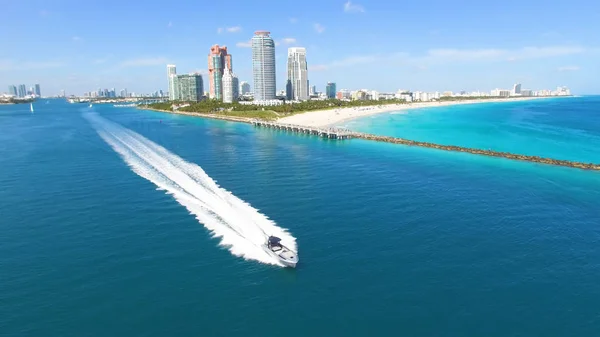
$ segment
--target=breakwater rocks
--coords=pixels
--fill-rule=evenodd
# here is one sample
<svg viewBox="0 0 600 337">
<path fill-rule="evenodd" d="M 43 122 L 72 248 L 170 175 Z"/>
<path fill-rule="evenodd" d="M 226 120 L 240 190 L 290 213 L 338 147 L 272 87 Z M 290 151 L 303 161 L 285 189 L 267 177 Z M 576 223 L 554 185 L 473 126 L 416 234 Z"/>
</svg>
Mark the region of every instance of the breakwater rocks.
<svg viewBox="0 0 600 337">
<path fill-rule="evenodd" d="M 367 140 L 422 147 L 448 151 L 469 153 L 479 155 L 504 158 L 514 160 L 525 161 L 544 164 L 569 167 L 590 170 L 600 170 L 600 164 L 578 162 L 565 160 L 561 160 L 536 156 L 525 155 L 489 150 L 470 148 L 448 145 L 442 145 L 433 143 L 414 141 L 395 137 L 383 136 L 361 133 L 355 133 L 353 137 Z"/>
</svg>

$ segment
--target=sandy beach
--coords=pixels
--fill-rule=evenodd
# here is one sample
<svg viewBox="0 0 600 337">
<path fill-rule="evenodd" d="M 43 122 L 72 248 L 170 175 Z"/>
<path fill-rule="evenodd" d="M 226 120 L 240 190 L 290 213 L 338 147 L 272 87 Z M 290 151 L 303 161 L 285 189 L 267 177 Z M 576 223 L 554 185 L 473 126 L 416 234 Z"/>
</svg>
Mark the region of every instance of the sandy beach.
<svg viewBox="0 0 600 337">
<path fill-rule="evenodd" d="M 439 107 L 455 105 L 502 102 L 510 102 L 537 99 L 550 98 L 552 97 L 518 97 L 520 98 L 500 99 L 486 99 L 442 102 L 423 102 L 403 104 L 394 104 L 374 106 L 358 107 L 323 110 L 307 112 L 279 119 L 278 122 L 307 126 L 319 127 L 330 126 L 340 126 L 340 122 L 345 122 L 349 120 L 363 117 L 387 112 L 402 111 L 412 109 L 434 107 Z"/>
</svg>

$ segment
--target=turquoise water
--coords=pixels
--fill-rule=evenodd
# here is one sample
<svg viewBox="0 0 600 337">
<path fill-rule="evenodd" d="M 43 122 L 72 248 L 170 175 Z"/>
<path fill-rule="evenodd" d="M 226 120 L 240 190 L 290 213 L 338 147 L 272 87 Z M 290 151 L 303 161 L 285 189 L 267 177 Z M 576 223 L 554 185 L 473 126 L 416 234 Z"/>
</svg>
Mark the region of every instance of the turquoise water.
<svg viewBox="0 0 600 337">
<path fill-rule="evenodd" d="M 597 246 L 600 239 L 600 176 L 593 172 L 356 140 L 337 142 L 252 127 L 248 125 L 97 105 L 91 109 L 58 101 L 38 102 L 33 115 L 25 105 L 0 106 L 0 333 L 9 336 L 345 336 L 592 336 L 600 330 L 598 307 L 600 300 L 600 251 Z M 295 271 L 233 255 L 177 198 L 179 191 L 157 190 L 157 184 L 181 183 L 186 165 L 159 166 L 158 144 L 186 162 L 198 164 L 211 178 L 284 228 L 296 239 L 301 261 Z M 549 120 L 542 131 L 560 124 L 592 139 L 600 134 L 597 124 L 598 100 L 574 98 L 569 111 L 544 110 L 556 102 L 523 103 Z M 103 129 L 138 151 L 147 171 L 136 173 L 134 159 L 128 163 L 97 132 Z M 554 146 L 544 150 L 558 155 L 563 141 L 550 142 L 551 135 L 533 136 L 513 130 L 512 135 L 528 140 L 521 148 L 528 151 L 538 138 Z M 456 132 L 447 139 L 509 147 L 508 141 L 495 141 L 489 132 L 477 139 L 467 127 L 468 137 Z M 591 160 L 599 155 L 593 144 L 572 144 L 571 155 Z M 462 108 L 455 111 L 455 125 L 479 123 L 475 120 L 464 121 Z M 431 123 L 431 138 L 442 137 L 441 126 Z M 504 134 L 501 118 L 496 133 Z M 230 217 L 232 209 L 225 209 L 221 215 Z M 419 118 L 414 117 L 415 128 L 420 129 Z"/>
<path fill-rule="evenodd" d="M 573 97 L 514 102 L 487 103 L 407 110 L 373 116 L 350 122 L 348 126 L 361 131 L 441 144 L 471 147 L 561 159 L 588 162 L 600 162 L 600 152 L 597 147 L 600 142 L 600 95 L 599 96 Z"/>
</svg>

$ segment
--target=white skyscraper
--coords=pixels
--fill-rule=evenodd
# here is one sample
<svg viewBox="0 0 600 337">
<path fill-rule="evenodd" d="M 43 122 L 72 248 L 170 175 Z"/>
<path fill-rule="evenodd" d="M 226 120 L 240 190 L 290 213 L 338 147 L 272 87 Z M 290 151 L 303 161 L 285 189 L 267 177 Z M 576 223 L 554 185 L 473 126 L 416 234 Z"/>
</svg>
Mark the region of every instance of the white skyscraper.
<svg viewBox="0 0 600 337">
<path fill-rule="evenodd" d="M 223 92 L 223 103 L 232 103 L 237 101 L 239 94 L 239 86 L 237 77 L 233 73 L 228 67 L 226 67 L 222 78 Z"/>
<path fill-rule="evenodd" d="M 287 63 L 288 78 L 291 82 L 292 90 L 292 100 L 308 100 L 309 94 L 306 53 L 306 49 L 298 47 L 288 48 L 288 65 Z"/>
<path fill-rule="evenodd" d="M 275 56 L 275 45 L 273 39 L 270 37 L 269 32 L 263 31 L 257 31 L 252 39 L 252 55 L 253 71 L 254 93 L 254 100 L 259 101 L 272 100 L 276 98 L 276 79 Z"/>
<path fill-rule="evenodd" d="M 168 82 L 169 86 L 168 88 L 169 92 L 169 100 L 174 100 L 178 99 L 177 91 L 178 87 L 177 82 L 176 65 L 167 65 Z"/>
</svg>

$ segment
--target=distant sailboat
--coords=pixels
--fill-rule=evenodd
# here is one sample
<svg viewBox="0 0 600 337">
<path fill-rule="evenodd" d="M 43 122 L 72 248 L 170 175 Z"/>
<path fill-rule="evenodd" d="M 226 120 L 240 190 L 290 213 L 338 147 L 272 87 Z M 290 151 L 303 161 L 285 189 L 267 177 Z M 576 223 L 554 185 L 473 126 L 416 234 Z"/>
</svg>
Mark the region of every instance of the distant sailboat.
<svg viewBox="0 0 600 337">
<path fill-rule="evenodd" d="M 30 103 L 30 110 L 33 114 L 34 110 L 33 105 L 34 104 Z"/>
</svg>

